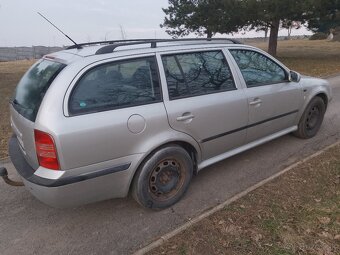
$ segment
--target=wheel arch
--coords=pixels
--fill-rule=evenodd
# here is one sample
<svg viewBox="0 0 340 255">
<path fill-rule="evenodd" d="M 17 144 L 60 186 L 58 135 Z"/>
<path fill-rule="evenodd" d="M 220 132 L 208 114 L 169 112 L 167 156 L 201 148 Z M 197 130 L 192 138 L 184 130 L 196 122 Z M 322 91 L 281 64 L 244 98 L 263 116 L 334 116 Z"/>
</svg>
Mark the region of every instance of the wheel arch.
<svg viewBox="0 0 340 255">
<path fill-rule="evenodd" d="M 181 147 L 187 151 L 193 162 L 193 174 L 196 175 L 198 171 L 198 164 L 201 157 L 200 153 L 201 153 L 200 149 L 198 145 L 196 146 L 189 142 L 183 139 L 174 139 L 176 140 L 166 141 L 163 143 L 154 148 L 144 155 L 139 162 L 133 174 L 129 184 L 129 193 L 131 193 L 132 185 L 132 184 L 137 172 L 143 163 L 151 157 L 154 153 L 162 148 L 173 145 L 176 145 Z"/>
<path fill-rule="evenodd" d="M 318 97 L 320 97 L 324 102 L 327 110 L 328 105 L 329 101 L 329 96 L 326 90 L 322 88 L 316 88 L 307 95 L 305 95 L 306 97 L 301 109 L 300 113 L 297 118 L 296 121 L 299 122 L 304 112 L 309 104 L 313 98 Z"/>
<path fill-rule="evenodd" d="M 324 101 L 326 109 L 327 109 L 329 100 L 327 94 L 323 92 L 321 92 L 317 94 L 313 97 L 311 98 L 318 97 L 319 97 Z"/>
</svg>

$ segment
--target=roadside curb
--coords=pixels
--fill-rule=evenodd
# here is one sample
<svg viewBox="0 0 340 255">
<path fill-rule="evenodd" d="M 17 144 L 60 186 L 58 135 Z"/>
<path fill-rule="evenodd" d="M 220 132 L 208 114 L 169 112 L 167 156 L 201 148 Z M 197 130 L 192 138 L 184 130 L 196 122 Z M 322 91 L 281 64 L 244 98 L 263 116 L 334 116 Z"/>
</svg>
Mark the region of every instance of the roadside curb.
<svg viewBox="0 0 340 255">
<path fill-rule="evenodd" d="M 156 248 L 161 245 L 166 241 L 187 229 L 195 224 L 208 217 L 239 199 L 251 192 L 271 181 L 275 179 L 294 168 L 303 163 L 307 161 L 320 155 L 326 151 L 338 145 L 340 145 L 340 141 L 335 143 L 324 148 L 302 160 L 299 161 L 287 167 L 281 171 L 269 177 L 250 187 L 244 191 L 237 194 L 231 198 L 209 210 L 200 215 L 199 215 L 185 223 L 181 226 L 170 232 L 162 236 L 156 240 L 132 254 L 136 255 L 142 255 Z"/>
<path fill-rule="evenodd" d="M 340 73 L 336 73 L 338 74 L 327 75 L 329 76 L 320 77 L 323 79 L 330 79 L 335 78 L 340 76 Z"/>
</svg>

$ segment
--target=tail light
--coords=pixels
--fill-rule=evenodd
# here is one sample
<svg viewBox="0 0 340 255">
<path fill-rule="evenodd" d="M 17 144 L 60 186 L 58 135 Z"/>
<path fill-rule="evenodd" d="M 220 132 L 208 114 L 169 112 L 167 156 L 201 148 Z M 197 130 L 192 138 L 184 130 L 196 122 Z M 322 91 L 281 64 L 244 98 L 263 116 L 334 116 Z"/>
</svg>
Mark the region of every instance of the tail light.
<svg viewBox="0 0 340 255">
<path fill-rule="evenodd" d="M 35 139 L 36 151 L 40 167 L 41 166 L 50 169 L 56 170 L 60 170 L 55 144 L 53 139 L 52 136 L 47 133 L 38 130 L 34 130 Z"/>
</svg>

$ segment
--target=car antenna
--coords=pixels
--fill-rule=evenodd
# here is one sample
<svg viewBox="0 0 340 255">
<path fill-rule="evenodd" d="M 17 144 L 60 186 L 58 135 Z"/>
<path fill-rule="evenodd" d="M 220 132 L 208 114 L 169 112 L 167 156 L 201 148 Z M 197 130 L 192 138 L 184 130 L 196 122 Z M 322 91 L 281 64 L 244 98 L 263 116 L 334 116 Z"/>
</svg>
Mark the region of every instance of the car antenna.
<svg viewBox="0 0 340 255">
<path fill-rule="evenodd" d="M 72 43 L 77 47 L 75 48 L 80 49 L 83 48 L 79 45 L 71 38 L 67 35 L 60 29 L 49 20 L 43 15 L 39 12 L 37 12 L 40 16 L 48 22 L 60 32 L 71 41 L 72 41 Z"/>
</svg>

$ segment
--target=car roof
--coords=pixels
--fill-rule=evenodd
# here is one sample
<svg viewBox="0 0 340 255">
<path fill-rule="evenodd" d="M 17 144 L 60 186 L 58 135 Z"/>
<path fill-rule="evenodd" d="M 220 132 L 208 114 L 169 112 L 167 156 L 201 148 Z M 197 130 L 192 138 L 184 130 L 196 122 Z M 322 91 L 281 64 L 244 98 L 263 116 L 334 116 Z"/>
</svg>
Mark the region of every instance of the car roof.
<svg viewBox="0 0 340 255">
<path fill-rule="evenodd" d="M 98 42 L 94 42 L 74 45 L 62 51 L 50 54 L 44 57 L 46 58 L 53 59 L 62 63 L 69 64 L 78 60 L 94 56 L 98 59 L 117 57 L 142 54 L 153 53 L 172 50 L 175 51 L 179 50 L 200 49 L 208 48 L 242 46 L 248 48 L 255 48 L 253 47 L 244 45 L 238 41 L 228 38 L 216 38 L 212 39 L 200 38 L 195 38 L 191 39 L 146 39 L 124 40 Z"/>
</svg>

